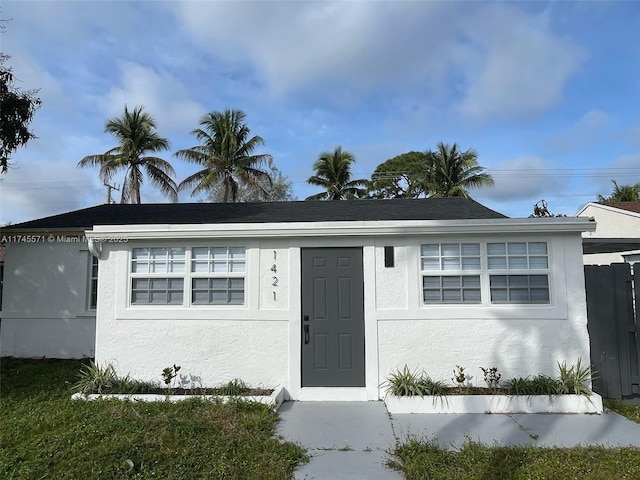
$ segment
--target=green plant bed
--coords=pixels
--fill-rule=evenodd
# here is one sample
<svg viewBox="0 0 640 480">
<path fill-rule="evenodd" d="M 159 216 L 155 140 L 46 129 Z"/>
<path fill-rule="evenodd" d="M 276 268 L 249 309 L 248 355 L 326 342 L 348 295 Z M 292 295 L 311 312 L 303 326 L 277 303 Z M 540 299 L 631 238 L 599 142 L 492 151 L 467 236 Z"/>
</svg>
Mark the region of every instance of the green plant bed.
<svg viewBox="0 0 640 480">
<path fill-rule="evenodd" d="M 34 479 L 125 479 L 130 478 L 193 479 L 292 479 L 294 468 L 306 458 L 303 449 L 293 443 L 286 443 L 275 436 L 275 426 L 279 416 L 270 407 L 256 403 L 211 401 L 192 397 L 180 403 L 158 402 L 148 403 L 108 400 L 97 402 L 79 402 L 70 400 L 71 390 L 82 364 L 76 360 L 36 361 L 2 358 L 0 362 L 0 426 L 0 478 L 28 480 Z"/>
</svg>

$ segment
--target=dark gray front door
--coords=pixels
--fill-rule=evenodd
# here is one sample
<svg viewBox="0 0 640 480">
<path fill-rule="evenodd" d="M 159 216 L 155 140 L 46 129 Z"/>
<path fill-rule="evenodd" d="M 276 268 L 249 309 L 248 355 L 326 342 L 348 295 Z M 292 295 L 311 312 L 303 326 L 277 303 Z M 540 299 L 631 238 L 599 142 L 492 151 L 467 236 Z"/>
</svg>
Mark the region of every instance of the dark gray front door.
<svg viewBox="0 0 640 480">
<path fill-rule="evenodd" d="M 365 386 L 364 312 L 363 264 L 361 248 L 315 248 L 302 250 L 302 387 L 319 386 Z"/>
</svg>

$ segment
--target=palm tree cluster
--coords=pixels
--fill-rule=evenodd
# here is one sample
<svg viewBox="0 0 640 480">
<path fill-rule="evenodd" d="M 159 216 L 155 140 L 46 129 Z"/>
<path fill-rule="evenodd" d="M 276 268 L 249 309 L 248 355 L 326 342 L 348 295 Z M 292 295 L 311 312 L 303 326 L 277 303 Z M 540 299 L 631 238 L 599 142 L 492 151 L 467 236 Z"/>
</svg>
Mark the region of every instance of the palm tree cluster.
<svg viewBox="0 0 640 480">
<path fill-rule="evenodd" d="M 633 185 L 618 185 L 615 180 L 611 180 L 614 185 L 614 191 L 607 197 L 598 194 L 598 202 L 640 202 L 640 183 Z"/>
<path fill-rule="evenodd" d="M 495 183 L 490 174 L 484 172 L 485 168 L 480 166 L 477 161 L 477 153 L 472 148 L 461 152 L 456 144 L 451 145 L 440 142 L 435 150 L 424 152 L 410 152 L 400 155 L 380 164 L 374 172 L 370 181 L 362 179 L 351 180 L 350 166 L 355 162 L 354 156 L 338 147 L 331 153 L 322 153 L 314 165 L 315 174 L 306 181 L 311 184 L 322 187 L 324 191 L 306 198 L 309 200 L 335 200 L 361 198 L 406 198 L 459 196 L 469 198 L 469 189 L 491 186 Z"/>
<path fill-rule="evenodd" d="M 241 200 L 274 200 L 274 195 L 290 200 L 291 185 L 273 164 L 272 155 L 254 152 L 265 143 L 260 136 L 252 135 L 246 123 L 246 114 L 240 110 L 213 111 L 202 117 L 199 127 L 190 132 L 199 141 L 195 146 L 175 152 L 173 156 L 197 165 L 202 168 L 176 184 L 174 167 L 156 154 L 170 148 L 169 141 L 158 134 L 155 121 L 140 105 L 131 111 L 125 106 L 124 115 L 107 120 L 105 131 L 117 139 L 117 145 L 103 154 L 88 155 L 78 162 L 79 167 L 99 166 L 99 177 L 107 185 L 115 174 L 125 170 L 120 203 L 141 203 L 140 192 L 145 176 L 172 201 L 177 201 L 179 191 L 188 190 L 192 196 L 206 194 L 209 199 L 225 202 L 235 202 Z M 493 185 L 493 180 L 477 162 L 477 153 L 472 149 L 460 151 L 457 145 L 439 143 L 434 151 L 405 153 L 378 165 L 371 180 L 352 178 L 351 168 L 355 160 L 354 155 L 338 146 L 331 152 L 322 152 L 313 165 L 315 174 L 308 178 L 307 183 L 323 188 L 321 192 L 310 196 L 306 200 L 335 200 L 367 198 L 403 198 L 460 196 L 469 198 L 469 189 Z"/>
<path fill-rule="evenodd" d="M 213 187 L 221 184 L 224 190 L 223 202 L 235 202 L 238 197 L 239 186 L 243 186 L 250 190 L 255 190 L 268 197 L 272 181 L 269 173 L 259 168 L 264 164 L 272 166 L 272 157 L 266 154 L 253 154 L 254 150 L 265 143 L 260 136 L 250 136 L 250 131 L 245 122 L 246 114 L 239 110 L 226 110 L 222 112 L 212 112 L 204 116 L 200 122 L 201 127 L 191 132 L 200 143 L 193 147 L 177 151 L 174 156 L 204 167 L 178 184 L 174 181 L 175 171 L 169 162 L 151 154 L 170 149 L 169 140 L 158 135 L 155 122 L 150 115 L 143 111 L 143 106 L 135 107 L 131 113 L 126 106 L 123 116 L 110 119 L 106 124 L 105 131 L 115 136 L 119 144 L 105 153 L 86 156 L 78 163 L 79 167 L 99 166 L 99 177 L 106 185 L 118 171 L 126 170 L 122 190 L 121 203 L 140 203 L 140 189 L 144 180 L 143 170 L 150 179 L 152 184 L 157 187 L 172 201 L 177 201 L 179 191 L 190 189 L 192 195 L 210 191 Z"/>
</svg>

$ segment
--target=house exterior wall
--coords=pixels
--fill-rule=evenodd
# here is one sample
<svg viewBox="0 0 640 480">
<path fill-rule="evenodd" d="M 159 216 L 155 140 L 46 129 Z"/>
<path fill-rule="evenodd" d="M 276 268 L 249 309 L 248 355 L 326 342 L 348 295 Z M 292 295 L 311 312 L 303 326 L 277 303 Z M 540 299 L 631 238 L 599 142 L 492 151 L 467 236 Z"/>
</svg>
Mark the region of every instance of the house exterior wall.
<svg viewBox="0 0 640 480">
<path fill-rule="evenodd" d="M 220 239 L 213 233 L 210 239 L 133 240 L 126 244 L 103 244 L 100 265 L 96 341 L 96 360 L 100 363 L 112 363 L 120 373 L 144 380 L 159 380 L 163 368 L 176 364 L 181 366 L 182 382 L 206 386 L 217 385 L 239 377 L 249 384 L 269 386 L 284 385 L 293 399 L 377 399 L 381 397 L 380 385 L 392 371 L 405 365 L 425 370 L 433 379 L 449 381 L 456 365 L 464 366 L 475 384 L 482 385 L 481 367 L 498 367 L 504 378 L 542 374 L 555 375 L 558 361 L 574 362 L 589 359 L 589 350 L 580 234 L 574 233 L 416 235 L 267 238 L 251 235 L 246 238 Z M 301 249 L 314 247 L 363 247 L 366 387 L 334 389 L 302 388 L 300 380 L 301 348 Z M 423 305 L 420 266 L 420 246 L 423 242 L 477 241 L 484 247 L 488 241 L 547 241 L 549 252 L 551 301 L 549 305 L 491 305 L 486 294 L 481 305 Z M 130 306 L 130 253 L 132 247 L 197 245 L 241 245 L 246 247 L 247 264 L 245 306 Z M 384 246 L 394 246 L 395 267 L 384 267 Z M 488 289 L 488 280 L 483 276 L 483 289 Z"/>
<path fill-rule="evenodd" d="M 0 331 L 0 355 L 28 358 L 44 357 L 55 358 L 75 358 L 90 357 L 94 356 L 95 334 L 95 310 L 90 310 L 89 297 L 89 276 L 91 256 L 81 236 L 55 236 L 51 242 L 45 238 L 37 243 L 9 242 L 6 245 L 3 296 Z"/>
<path fill-rule="evenodd" d="M 595 204 L 589 204 L 577 215 L 581 217 L 593 217 L 596 221 L 596 229 L 592 232 L 585 232 L 581 235 L 585 238 L 618 238 L 622 239 L 627 238 L 636 239 L 640 238 L 640 214 L 606 206 Z M 584 265 L 608 265 L 612 263 L 626 262 L 625 257 L 633 252 L 618 252 L 616 253 L 590 254 L 584 255 Z"/>
</svg>

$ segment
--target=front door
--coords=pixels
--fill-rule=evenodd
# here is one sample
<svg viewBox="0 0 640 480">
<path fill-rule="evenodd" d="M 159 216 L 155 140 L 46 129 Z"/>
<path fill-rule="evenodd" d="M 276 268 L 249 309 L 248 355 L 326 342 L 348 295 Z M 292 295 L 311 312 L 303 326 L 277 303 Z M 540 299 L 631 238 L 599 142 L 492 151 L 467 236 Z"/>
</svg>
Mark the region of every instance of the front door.
<svg viewBox="0 0 640 480">
<path fill-rule="evenodd" d="M 344 387 L 365 386 L 364 308 L 363 263 L 361 248 L 316 248 L 302 250 L 302 387 Z"/>
</svg>

